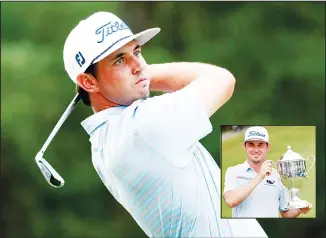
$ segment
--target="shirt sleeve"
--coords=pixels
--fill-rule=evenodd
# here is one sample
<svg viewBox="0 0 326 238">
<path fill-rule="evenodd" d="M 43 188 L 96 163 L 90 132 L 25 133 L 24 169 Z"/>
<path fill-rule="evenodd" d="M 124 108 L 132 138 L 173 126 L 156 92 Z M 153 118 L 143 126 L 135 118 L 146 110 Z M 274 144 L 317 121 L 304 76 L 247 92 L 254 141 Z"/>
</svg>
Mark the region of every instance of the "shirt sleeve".
<svg viewBox="0 0 326 238">
<path fill-rule="evenodd" d="M 193 145 L 212 131 L 212 127 L 207 114 L 200 102 L 186 90 L 179 90 L 179 91 L 149 98 L 138 104 L 138 106 L 134 116 L 136 123 L 137 130 L 147 144 L 164 157 L 179 155 Z"/>
<path fill-rule="evenodd" d="M 234 168 L 231 167 L 227 169 L 225 175 L 224 190 L 223 194 L 228 191 L 232 190 L 238 187 L 239 186 L 237 180 L 236 176 L 237 176 L 235 172 Z"/>
<path fill-rule="evenodd" d="M 288 190 L 283 184 L 280 179 L 281 189 L 280 188 L 279 202 L 279 211 L 284 212 L 289 210 L 288 207 L 289 201 L 290 203 L 290 195 Z"/>
</svg>

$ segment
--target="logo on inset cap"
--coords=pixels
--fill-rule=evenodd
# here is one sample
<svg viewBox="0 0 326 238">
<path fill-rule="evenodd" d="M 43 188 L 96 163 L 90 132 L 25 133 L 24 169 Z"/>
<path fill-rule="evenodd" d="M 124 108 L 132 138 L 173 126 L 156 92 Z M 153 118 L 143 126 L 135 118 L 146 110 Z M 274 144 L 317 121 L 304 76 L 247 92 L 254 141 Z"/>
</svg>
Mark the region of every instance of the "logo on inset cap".
<svg viewBox="0 0 326 238">
<path fill-rule="evenodd" d="M 252 140 L 264 141 L 268 143 L 269 143 L 269 137 L 268 132 L 264 127 L 258 126 L 252 126 L 254 127 L 250 127 L 246 130 L 244 142 Z"/>
<path fill-rule="evenodd" d="M 248 136 L 250 137 L 255 136 L 266 137 L 266 135 L 257 131 L 250 131 Z"/>
</svg>

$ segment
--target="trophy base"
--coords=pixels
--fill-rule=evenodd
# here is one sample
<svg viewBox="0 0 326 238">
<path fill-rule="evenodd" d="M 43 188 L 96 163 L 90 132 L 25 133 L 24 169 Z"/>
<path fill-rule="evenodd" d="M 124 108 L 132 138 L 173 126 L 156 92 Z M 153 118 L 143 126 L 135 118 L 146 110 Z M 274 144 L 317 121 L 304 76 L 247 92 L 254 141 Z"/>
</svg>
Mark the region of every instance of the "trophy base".
<svg viewBox="0 0 326 238">
<path fill-rule="evenodd" d="M 295 201 L 291 201 L 289 204 L 288 208 L 291 209 L 297 209 L 306 208 L 310 206 L 309 202 L 308 202 L 305 200 L 297 200 Z"/>
</svg>

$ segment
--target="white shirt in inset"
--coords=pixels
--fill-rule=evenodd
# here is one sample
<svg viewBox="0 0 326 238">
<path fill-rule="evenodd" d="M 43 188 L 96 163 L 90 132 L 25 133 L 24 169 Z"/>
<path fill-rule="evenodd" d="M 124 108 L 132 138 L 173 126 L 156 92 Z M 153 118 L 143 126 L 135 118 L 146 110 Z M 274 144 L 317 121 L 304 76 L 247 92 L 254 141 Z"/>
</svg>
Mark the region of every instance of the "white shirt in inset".
<svg viewBox="0 0 326 238">
<path fill-rule="evenodd" d="M 275 218 L 279 217 L 279 211 L 288 211 L 288 204 L 290 200 L 290 196 L 287 188 L 283 184 L 281 180 L 280 176 L 273 167 L 271 176 L 266 176 L 257 186 L 245 200 L 232 209 L 232 217 L 251 218 Z M 255 178 L 258 174 L 255 170 L 251 168 L 246 160 L 244 163 L 228 168 L 225 175 L 224 193 L 231 190 L 235 189 L 248 183 L 251 179 Z"/>
</svg>

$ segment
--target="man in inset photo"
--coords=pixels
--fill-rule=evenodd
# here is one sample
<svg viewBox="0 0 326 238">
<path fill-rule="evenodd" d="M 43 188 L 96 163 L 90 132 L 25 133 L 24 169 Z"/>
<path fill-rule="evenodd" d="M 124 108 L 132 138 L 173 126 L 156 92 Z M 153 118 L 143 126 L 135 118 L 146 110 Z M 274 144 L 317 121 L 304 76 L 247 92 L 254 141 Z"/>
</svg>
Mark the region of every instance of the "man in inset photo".
<svg viewBox="0 0 326 238">
<path fill-rule="evenodd" d="M 307 207 L 299 209 L 289 209 L 290 196 L 288 190 L 283 184 L 280 176 L 276 169 L 272 168 L 272 161 L 267 159 L 267 154 L 271 146 L 268 131 L 263 127 L 258 126 L 248 127 L 245 133 L 245 138 L 243 143 L 243 147 L 246 152 L 247 158 L 243 163 L 227 168 L 225 175 L 224 192 L 223 197 L 227 205 L 232 208 L 232 217 L 237 218 L 255 218 L 259 217 L 272 218 L 284 217 L 282 218 L 295 218 L 303 213 L 308 213 L 312 207 L 310 203 Z"/>
</svg>

